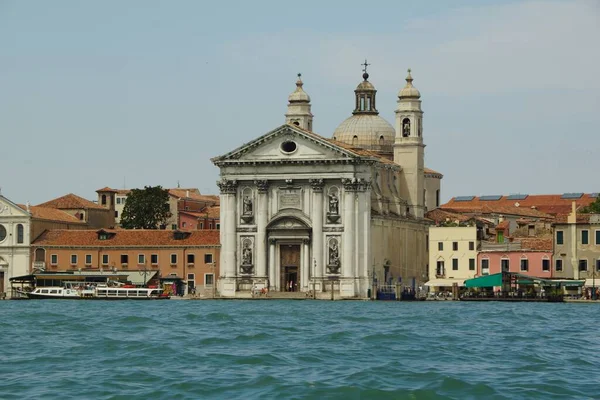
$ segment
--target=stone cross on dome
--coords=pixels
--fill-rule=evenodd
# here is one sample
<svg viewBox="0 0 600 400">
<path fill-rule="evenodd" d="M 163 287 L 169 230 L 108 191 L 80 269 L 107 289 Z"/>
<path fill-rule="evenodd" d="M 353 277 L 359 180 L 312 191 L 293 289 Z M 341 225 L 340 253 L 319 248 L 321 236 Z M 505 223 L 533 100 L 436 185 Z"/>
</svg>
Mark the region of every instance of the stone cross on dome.
<svg viewBox="0 0 600 400">
<path fill-rule="evenodd" d="M 360 65 L 364 66 L 363 71 L 363 77 L 365 81 L 367 80 L 369 76 L 367 72 L 367 67 L 372 64 L 369 64 L 367 61 L 367 59 L 364 60 L 366 61 L 362 64 Z"/>
</svg>

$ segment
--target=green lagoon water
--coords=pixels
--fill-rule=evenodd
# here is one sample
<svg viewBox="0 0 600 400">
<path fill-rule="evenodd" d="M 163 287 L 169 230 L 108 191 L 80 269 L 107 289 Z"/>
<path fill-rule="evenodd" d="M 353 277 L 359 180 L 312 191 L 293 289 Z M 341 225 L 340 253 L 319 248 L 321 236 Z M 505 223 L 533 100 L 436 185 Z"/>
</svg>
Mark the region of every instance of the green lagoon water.
<svg viewBox="0 0 600 400">
<path fill-rule="evenodd" d="M 598 331 L 600 304 L 415 302 L 237 301 L 42 301 L 0 301 L 0 399 L 252 399 L 314 398 L 319 399 L 571 399 L 600 398 L 600 335 Z"/>
</svg>

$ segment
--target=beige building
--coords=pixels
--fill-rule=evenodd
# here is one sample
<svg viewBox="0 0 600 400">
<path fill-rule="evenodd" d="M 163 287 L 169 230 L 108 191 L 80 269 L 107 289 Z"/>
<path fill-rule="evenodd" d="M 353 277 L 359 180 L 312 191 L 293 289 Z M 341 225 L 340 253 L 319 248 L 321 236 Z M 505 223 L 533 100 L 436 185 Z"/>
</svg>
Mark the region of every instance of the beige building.
<svg viewBox="0 0 600 400">
<path fill-rule="evenodd" d="M 267 286 L 276 291 L 316 291 L 318 296 L 328 296 L 332 286 L 339 296 L 347 298 L 365 298 L 374 280 L 380 283 L 402 282 L 404 286 L 418 286 L 427 279 L 427 233 L 429 221 L 424 218 L 425 209 L 438 203 L 441 175 L 425 168 L 421 100 L 409 71 L 405 87 L 399 92 L 395 128 L 380 116 L 376 107 L 376 91 L 365 70 L 362 81 L 356 88 L 353 115 L 341 123 L 330 138 L 314 134 L 310 98 L 303 89 L 303 82 L 298 78 L 296 90 L 289 96 L 285 124 L 212 161 L 220 168 L 222 265 L 220 281 L 220 295 L 234 297 L 254 286 L 258 288 Z"/>
<path fill-rule="evenodd" d="M 477 226 L 431 226 L 429 229 L 429 281 L 425 284 L 436 292 L 450 290 L 455 282 L 460 286 L 464 286 L 464 280 L 475 277 L 477 270 L 476 264 L 478 247 L 477 238 Z"/>
<path fill-rule="evenodd" d="M 554 243 L 553 257 L 554 265 L 553 277 L 572 279 L 586 279 L 586 286 L 599 286 L 600 281 L 592 282 L 600 277 L 600 214 L 581 214 L 576 212 L 576 204 L 573 203 L 571 215 L 565 216 L 558 216 L 554 225 Z"/>
</svg>

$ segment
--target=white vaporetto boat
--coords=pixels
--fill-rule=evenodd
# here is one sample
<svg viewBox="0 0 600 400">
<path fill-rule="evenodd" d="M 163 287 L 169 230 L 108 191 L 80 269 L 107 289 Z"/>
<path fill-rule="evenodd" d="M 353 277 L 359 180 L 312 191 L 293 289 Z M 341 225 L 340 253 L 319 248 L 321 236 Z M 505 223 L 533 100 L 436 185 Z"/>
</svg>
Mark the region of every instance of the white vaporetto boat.
<svg viewBox="0 0 600 400">
<path fill-rule="evenodd" d="M 21 292 L 30 299 L 65 299 L 82 300 L 86 299 L 111 300 L 148 300 L 169 299 L 170 297 L 164 294 L 162 290 L 157 288 L 146 288 L 102 285 L 94 286 L 75 286 L 67 284 L 65 287 L 38 287 L 30 292 Z"/>
</svg>

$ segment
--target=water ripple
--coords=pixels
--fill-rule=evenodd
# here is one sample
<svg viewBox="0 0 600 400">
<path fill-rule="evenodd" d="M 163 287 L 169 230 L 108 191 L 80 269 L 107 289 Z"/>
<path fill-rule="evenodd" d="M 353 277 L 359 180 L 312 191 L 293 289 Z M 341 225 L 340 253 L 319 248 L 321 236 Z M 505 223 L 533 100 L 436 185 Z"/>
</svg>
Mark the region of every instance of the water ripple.
<svg viewBox="0 0 600 400">
<path fill-rule="evenodd" d="M 123 399 L 137 398 L 170 399 L 224 398 L 231 399 L 265 398 L 392 399 L 534 399 L 597 398 L 600 374 L 597 370 L 600 341 L 594 326 L 598 309 L 595 305 L 559 304 L 427 302 L 415 303 L 388 302 L 242 301 L 162 302 L 86 302 L 42 301 L 16 302 L 0 301 L 0 338 L 4 344 L 0 357 L 0 399 L 66 398 Z"/>
</svg>

